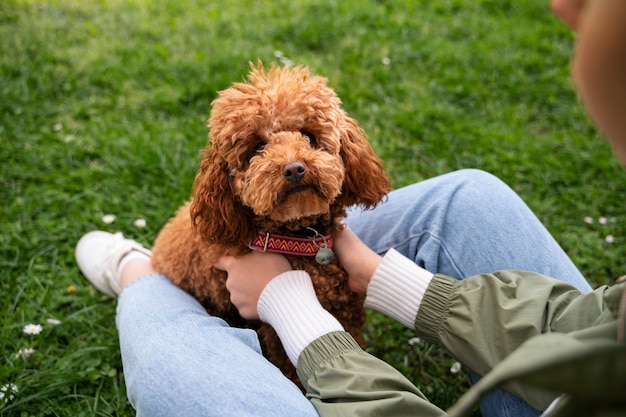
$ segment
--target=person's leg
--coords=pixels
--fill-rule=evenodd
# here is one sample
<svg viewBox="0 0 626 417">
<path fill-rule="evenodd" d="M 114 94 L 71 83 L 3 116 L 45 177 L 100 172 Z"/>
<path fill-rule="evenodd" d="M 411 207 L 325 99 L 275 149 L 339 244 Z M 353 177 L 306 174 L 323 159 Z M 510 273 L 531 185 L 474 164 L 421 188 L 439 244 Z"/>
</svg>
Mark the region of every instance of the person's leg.
<svg viewBox="0 0 626 417">
<path fill-rule="evenodd" d="M 76 249 L 76 259 L 81 270 L 91 283 L 103 292 L 114 297 L 119 295 L 116 318 L 128 398 L 139 416 L 282 416 L 286 415 L 317 416 L 315 409 L 298 388 L 262 355 L 255 331 L 229 327 L 223 320 L 208 315 L 203 307 L 191 296 L 154 271 L 150 262 L 150 252 L 137 243 L 118 234 L 96 231 L 85 235 L 79 242 Z"/>
<path fill-rule="evenodd" d="M 207 315 L 203 307 L 192 297 L 175 286 L 164 276 L 155 274 L 145 276 L 131 283 L 120 295 L 117 313 L 117 323 L 128 397 L 140 416 L 286 416 L 317 416 L 315 409 L 296 386 L 262 356 L 255 331 L 229 327 L 223 320 Z"/>
<path fill-rule="evenodd" d="M 517 269 L 528 270 L 548 275 L 565 281 L 584 291 L 590 291 L 591 287 L 559 245 L 517 194 L 501 181 L 492 175 L 483 171 L 467 169 L 440 176 L 393 191 L 388 195 L 388 200 L 372 210 L 350 209 L 345 223 L 370 247 L 382 255 L 392 247 L 431 272 L 444 274 L 459 279 L 482 273 L 489 273 L 504 269 Z"/>
<path fill-rule="evenodd" d="M 477 170 L 461 170 L 393 191 L 389 195 L 388 200 L 372 210 L 366 211 L 356 208 L 349 211 L 346 223 L 368 246 L 382 255 L 392 247 L 416 262 L 420 266 L 434 273 L 441 273 L 459 279 L 482 273 L 489 273 L 504 269 L 520 269 L 538 272 L 563 280 L 584 291 L 591 291 L 590 286 L 576 267 L 554 239 L 518 195 L 505 184 L 491 174 Z M 520 399 L 503 390 L 499 390 L 481 402 L 482 414 L 487 417 L 504 416 L 536 416 L 540 414 Z"/>
</svg>

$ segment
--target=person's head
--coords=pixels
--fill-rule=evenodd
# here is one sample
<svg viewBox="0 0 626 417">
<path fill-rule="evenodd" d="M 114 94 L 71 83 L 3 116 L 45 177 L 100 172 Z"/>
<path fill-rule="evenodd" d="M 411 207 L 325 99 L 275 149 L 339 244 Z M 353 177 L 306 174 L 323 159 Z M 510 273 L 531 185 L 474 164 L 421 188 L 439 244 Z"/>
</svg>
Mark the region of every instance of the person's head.
<svg viewBox="0 0 626 417">
<path fill-rule="evenodd" d="M 551 7 L 556 15 L 577 32 L 577 41 L 571 67 L 572 77 L 586 110 L 597 126 L 613 145 L 615 155 L 626 166 L 626 1 L 588 0 L 552 0 Z"/>
</svg>

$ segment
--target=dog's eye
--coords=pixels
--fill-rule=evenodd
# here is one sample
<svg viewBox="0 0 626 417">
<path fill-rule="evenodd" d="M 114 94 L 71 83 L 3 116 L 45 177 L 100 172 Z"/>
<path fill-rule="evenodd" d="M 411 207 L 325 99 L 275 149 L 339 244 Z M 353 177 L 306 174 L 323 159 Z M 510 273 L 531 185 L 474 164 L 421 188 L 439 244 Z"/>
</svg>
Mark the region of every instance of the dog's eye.
<svg viewBox="0 0 626 417">
<path fill-rule="evenodd" d="M 249 154 L 247 159 L 249 160 L 256 156 L 260 155 L 265 148 L 266 144 L 263 142 L 259 142 L 254 146 L 256 147 L 252 148 Z"/>
<path fill-rule="evenodd" d="M 303 137 L 307 138 L 311 146 L 316 146 L 317 144 L 317 140 L 314 134 L 311 133 L 307 131 L 303 131 L 301 132 Z"/>
</svg>

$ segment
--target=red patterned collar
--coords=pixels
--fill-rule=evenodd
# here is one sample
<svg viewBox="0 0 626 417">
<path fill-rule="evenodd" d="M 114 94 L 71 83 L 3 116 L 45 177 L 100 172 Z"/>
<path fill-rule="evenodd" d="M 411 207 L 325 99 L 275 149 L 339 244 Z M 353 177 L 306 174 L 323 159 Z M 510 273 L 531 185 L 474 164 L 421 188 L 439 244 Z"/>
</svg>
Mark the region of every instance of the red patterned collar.
<svg viewBox="0 0 626 417">
<path fill-rule="evenodd" d="M 311 256 L 316 256 L 320 249 L 320 247 L 332 249 L 333 243 L 332 235 L 323 236 L 319 235 L 313 238 L 305 238 L 284 236 L 268 233 L 270 232 L 259 232 L 257 236 L 250 242 L 250 249 L 266 252 L 272 252 L 292 255 Z"/>
</svg>

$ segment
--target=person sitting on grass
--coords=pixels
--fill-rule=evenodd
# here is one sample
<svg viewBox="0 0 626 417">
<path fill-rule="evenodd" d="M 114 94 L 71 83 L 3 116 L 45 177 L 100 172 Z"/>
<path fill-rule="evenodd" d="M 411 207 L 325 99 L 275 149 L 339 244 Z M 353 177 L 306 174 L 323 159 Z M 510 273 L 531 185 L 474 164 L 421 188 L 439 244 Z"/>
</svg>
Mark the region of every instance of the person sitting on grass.
<svg viewBox="0 0 626 417">
<path fill-rule="evenodd" d="M 482 402 L 483 415 L 623 415 L 626 411 L 626 299 L 624 282 L 591 290 L 582 275 L 517 195 L 499 180 L 481 171 L 467 170 L 438 177 L 392 192 L 386 203 L 369 212 L 351 211 L 345 221 L 348 226 L 335 237 L 336 253 L 348 273 L 352 290 L 366 295 L 365 305 L 389 315 L 428 340 L 442 346 L 482 377 L 447 414 L 466 415 L 484 395 L 499 385 L 505 388 Z M 306 397 L 263 357 L 254 331 L 229 327 L 221 319 L 210 317 L 196 301 L 150 267 L 150 251 L 118 234 L 96 231 L 83 236 L 76 246 L 76 258 L 81 271 L 98 289 L 118 298 L 117 321 L 128 396 L 139 416 L 249 415 L 332 416 L 429 416 L 446 415 L 397 370 L 361 349 L 316 299 L 309 277 L 303 271 L 292 271 L 284 256 L 256 251 L 240 258 L 222 257 L 217 266 L 227 271 L 231 299 L 245 318 L 259 318 L 274 326 L 307 391 Z M 626 165 L 626 2 L 610 0 L 554 0 L 552 9 L 579 33 L 572 69 L 574 79 L 589 114 L 610 140 L 620 161 Z"/>
</svg>

